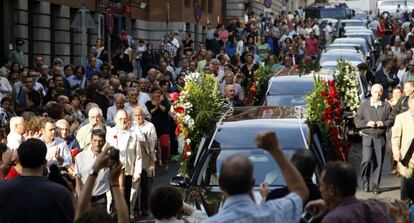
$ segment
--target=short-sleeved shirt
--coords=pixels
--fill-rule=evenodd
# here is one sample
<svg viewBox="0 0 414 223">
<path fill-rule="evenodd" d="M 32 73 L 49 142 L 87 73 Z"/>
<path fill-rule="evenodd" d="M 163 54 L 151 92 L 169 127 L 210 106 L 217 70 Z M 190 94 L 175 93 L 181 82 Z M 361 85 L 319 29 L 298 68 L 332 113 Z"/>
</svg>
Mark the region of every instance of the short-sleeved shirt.
<svg viewBox="0 0 414 223">
<path fill-rule="evenodd" d="M 248 195 L 237 195 L 227 198 L 221 210 L 214 216 L 207 219 L 204 223 L 229 223 L 233 222 L 244 223 L 253 223 L 276 222 L 281 222 L 288 223 L 299 222 L 302 211 L 303 201 L 299 195 L 295 193 L 291 193 L 283 198 L 269 201 L 260 205 L 256 205 Z"/>
<path fill-rule="evenodd" d="M 80 175 L 80 178 L 83 183 L 86 183 L 86 181 L 89 175 L 89 171 L 90 171 L 94 163 L 95 163 L 96 157 L 91 148 L 83 151 L 76 156 L 75 161 L 75 166 L 74 175 Z M 107 168 L 102 168 L 98 173 L 92 192 L 92 196 L 96 196 L 101 195 L 105 193 L 110 190 L 108 177 L 109 175 L 109 169 Z"/>
<path fill-rule="evenodd" d="M 11 180 L 0 183 L 0 222 L 4 223 L 21 222 L 32 222 L 53 223 L 57 222 L 62 223 L 72 223 L 74 219 L 74 210 L 72 198 L 68 189 L 54 182 L 50 181 L 45 177 L 33 176 L 20 176 Z"/>
</svg>

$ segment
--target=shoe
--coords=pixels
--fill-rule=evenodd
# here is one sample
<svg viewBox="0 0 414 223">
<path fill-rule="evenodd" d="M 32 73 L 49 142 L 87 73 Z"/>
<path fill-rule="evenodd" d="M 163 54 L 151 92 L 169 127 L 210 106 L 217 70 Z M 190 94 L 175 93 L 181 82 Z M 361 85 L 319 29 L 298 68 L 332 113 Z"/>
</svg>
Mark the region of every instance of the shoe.
<svg viewBox="0 0 414 223">
<path fill-rule="evenodd" d="M 135 220 L 135 216 L 132 212 L 130 215 L 130 220 Z"/>
<path fill-rule="evenodd" d="M 363 190 L 366 192 L 370 192 L 369 183 L 366 181 L 364 181 L 363 184 Z"/>
<path fill-rule="evenodd" d="M 378 195 L 380 192 L 380 190 L 378 186 L 376 185 L 372 185 L 372 191 L 374 195 Z"/>
</svg>

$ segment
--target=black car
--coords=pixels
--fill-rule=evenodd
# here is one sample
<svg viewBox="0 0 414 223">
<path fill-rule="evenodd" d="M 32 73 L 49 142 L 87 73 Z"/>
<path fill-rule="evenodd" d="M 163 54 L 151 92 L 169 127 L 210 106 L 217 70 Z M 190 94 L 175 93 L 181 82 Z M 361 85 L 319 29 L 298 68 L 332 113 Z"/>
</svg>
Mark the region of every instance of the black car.
<svg viewBox="0 0 414 223">
<path fill-rule="evenodd" d="M 276 162 L 268 152 L 262 149 L 256 147 L 255 141 L 256 133 L 260 131 L 273 131 L 277 134 L 280 145 L 285 155 L 289 158 L 294 151 L 298 149 L 309 149 L 313 151 L 318 164 L 317 172 L 315 176 L 315 181 L 319 180 L 319 174 L 325 163 L 322 150 L 316 135 L 310 135 L 307 125 L 300 118 L 303 112 L 301 108 L 297 107 L 244 107 L 234 111 L 233 115 L 226 117 L 222 122 L 218 123 L 217 128 L 213 136 L 202 146 L 197 155 L 194 173 L 190 179 L 185 177 L 173 177 L 171 181 L 171 185 L 182 187 L 185 192 L 185 201 L 193 205 L 198 209 L 203 210 L 210 216 L 218 212 L 220 206 L 223 200 L 218 184 L 219 170 L 224 160 L 229 156 L 238 155 L 246 156 L 252 161 L 254 168 L 255 185 L 252 198 L 253 197 L 258 204 L 261 199 L 258 189 L 261 182 L 267 182 L 271 188 L 285 187 L 286 183 Z"/>
<path fill-rule="evenodd" d="M 305 19 L 311 18 L 314 19 L 314 18 L 321 19 L 327 18 L 336 19 L 350 19 L 352 16 L 352 12 L 348 7 L 346 4 L 342 3 L 338 4 L 317 4 L 309 6 L 305 8 L 304 7 Z"/>
</svg>

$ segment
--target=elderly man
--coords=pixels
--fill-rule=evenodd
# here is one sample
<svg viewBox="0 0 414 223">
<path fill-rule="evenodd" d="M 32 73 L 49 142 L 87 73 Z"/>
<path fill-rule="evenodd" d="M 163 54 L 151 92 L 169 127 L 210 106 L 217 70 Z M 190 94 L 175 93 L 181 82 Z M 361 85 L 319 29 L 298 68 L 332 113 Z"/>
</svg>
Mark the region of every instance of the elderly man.
<svg viewBox="0 0 414 223">
<path fill-rule="evenodd" d="M 142 165 L 141 180 L 133 185 L 131 203 L 131 216 L 132 218 L 135 203 L 137 195 L 140 194 L 140 211 L 142 216 L 148 215 L 149 206 L 149 194 L 150 194 L 153 182 L 153 177 L 155 176 L 155 172 L 156 152 L 155 148 L 157 141 L 157 136 L 156 132 L 155 127 L 152 123 L 145 120 L 145 116 L 144 107 L 136 106 L 133 110 L 133 122 L 134 124 L 132 128 L 139 133 L 141 131 L 145 138 L 145 144 L 142 148 L 141 152 L 142 158 Z"/>
<path fill-rule="evenodd" d="M 383 89 L 382 85 L 378 84 L 374 84 L 371 89 L 371 97 L 360 104 L 355 117 L 355 123 L 357 127 L 362 129 L 362 144 L 363 148 L 362 155 L 361 174 L 363 182 L 363 187 L 364 191 L 368 192 L 372 190 L 373 194 L 378 194 L 380 192 L 379 187 L 383 163 L 385 142 L 384 137 L 386 129 L 391 126 L 391 120 L 389 119 L 391 108 L 389 104 L 381 100 Z"/>
<path fill-rule="evenodd" d="M 110 95 L 111 90 L 111 86 L 108 81 L 109 80 L 99 80 L 97 84 L 97 92 L 96 92 L 94 97 L 94 101 L 99 107 L 102 111 L 105 119 L 106 119 L 106 116 L 108 107 L 110 107 L 110 102 L 108 98 L 109 93 Z"/>
<path fill-rule="evenodd" d="M 398 163 L 398 169 L 401 176 L 401 199 L 404 200 L 408 199 L 405 182 L 413 176 L 414 164 L 413 154 L 414 148 L 414 96 L 410 96 L 407 101 L 408 101 L 408 111 L 402 113 L 396 116 L 395 123 L 392 129 L 392 148 L 394 160 Z"/>
<path fill-rule="evenodd" d="M 148 110 L 145 105 L 145 103 L 149 100 L 147 100 L 144 102 L 143 100 L 139 101 L 138 98 L 141 99 L 145 97 L 140 97 L 141 95 L 145 95 L 146 97 L 146 94 L 138 91 L 137 89 L 133 88 L 129 88 L 127 94 L 127 98 L 128 102 L 125 105 L 125 110 L 128 111 L 132 111 L 135 107 L 140 106 L 144 109 L 144 111 L 146 118 L 150 119 L 151 117 L 151 116 Z"/>
<path fill-rule="evenodd" d="M 91 206 L 95 208 L 101 209 L 105 211 L 107 204 L 106 194 L 109 190 L 110 187 L 108 178 L 109 172 L 109 168 L 102 168 L 99 172 L 95 172 L 92 168 L 96 160 L 98 155 L 102 153 L 106 140 L 106 131 L 102 129 L 93 129 L 91 133 L 91 149 L 83 151 L 76 156 L 75 163 L 75 169 L 74 174 L 76 177 L 76 191 L 79 197 L 83 186 L 86 182 L 87 178 L 91 175 L 97 178 L 94 185 L 92 192 L 91 202 Z"/>
<path fill-rule="evenodd" d="M 220 85 L 220 89 L 223 96 L 225 96 L 225 86 L 229 84 L 233 85 L 235 91 L 234 93 L 237 98 L 241 101 L 245 100 L 244 99 L 244 94 L 240 84 L 236 83 L 234 83 L 234 73 L 230 71 L 226 71 L 225 74 L 223 82 Z"/>
<path fill-rule="evenodd" d="M 120 160 L 123 166 L 124 174 L 123 173 L 124 178 L 120 180 L 122 188 L 123 185 L 125 189 L 124 193 L 129 209 L 130 205 L 130 200 L 132 183 L 139 182 L 142 169 L 141 147 L 140 142 L 145 142 L 144 136 L 138 132 L 131 129 L 130 126 L 130 118 L 125 110 L 120 110 L 116 113 L 115 120 L 116 125 L 108 130 L 106 137 L 106 140 L 110 146 L 114 146 L 116 148 L 120 150 Z"/>
<path fill-rule="evenodd" d="M 88 115 L 88 117 L 89 123 L 81 127 L 76 135 L 76 139 L 78 140 L 79 144 L 81 150 L 88 149 L 88 148 L 90 144 L 90 135 L 92 130 L 95 125 L 103 123 L 103 114 L 101 109 L 97 107 L 93 107 L 89 110 Z"/>
<path fill-rule="evenodd" d="M 230 107 L 234 107 L 241 106 L 242 104 L 242 103 L 235 95 L 235 88 L 233 84 L 227 84 L 224 89 L 225 95 L 225 101 Z"/>
<path fill-rule="evenodd" d="M 23 117 L 12 117 L 10 120 L 10 132 L 7 137 L 7 147 L 13 150 L 16 150 L 24 140 L 24 135 L 26 131 L 26 125 L 24 120 Z"/>
<path fill-rule="evenodd" d="M 56 132 L 57 128 L 54 120 L 50 118 L 45 118 L 43 121 L 41 130 L 42 134 L 40 138 L 47 146 L 47 150 L 46 159 L 48 162 L 48 166 L 53 165 L 51 164 L 56 164 L 61 167 L 68 168 L 72 165 L 72 159 L 71 154 L 68 147 L 63 139 L 56 137 Z"/>
<path fill-rule="evenodd" d="M 130 110 L 130 108 L 124 106 L 125 102 L 125 95 L 121 94 L 122 93 L 118 93 L 114 95 L 114 105 L 108 108 L 107 113 L 107 117 L 106 121 L 107 125 L 112 126 L 116 125 L 114 120 L 115 116 L 118 111 L 124 109 L 126 112 L 127 110 L 128 115 L 130 115 L 132 114 L 132 110 Z"/>
<path fill-rule="evenodd" d="M 70 126 L 68 122 L 64 119 L 61 119 L 56 122 L 56 126 L 58 129 L 58 137 L 62 138 L 65 141 L 68 148 L 71 152 L 72 155 L 74 156 L 80 152 L 80 147 L 78 142 L 74 135 L 75 134 L 72 134 L 70 130 Z"/>
</svg>

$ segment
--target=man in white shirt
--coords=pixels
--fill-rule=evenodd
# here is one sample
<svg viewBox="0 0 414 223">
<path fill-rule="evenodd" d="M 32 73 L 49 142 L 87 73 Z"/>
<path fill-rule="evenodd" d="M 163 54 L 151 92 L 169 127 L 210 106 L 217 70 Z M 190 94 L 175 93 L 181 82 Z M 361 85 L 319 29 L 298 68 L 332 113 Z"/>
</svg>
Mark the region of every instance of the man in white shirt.
<svg viewBox="0 0 414 223">
<path fill-rule="evenodd" d="M 114 105 L 108 108 L 107 113 L 107 119 L 106 121 L 107 125 L 112 126 L 116 125 L 114 119 L 117 112 L 122 109 L 126 110 L 129 116 L 132 112 L 129 109 L 124 106 L 125 102 L 125 95 L 120 93 L 118 93 L 114 95 Z"/>
<path fill-rule="evenodd" d="M 56 132 L 57 128 L 54 120 L 50 118 L 45 118 L 47 119 L 43 120 L 41 132 L 42 132 L 42 136 L 39 138 L 47 145 L 47 150 L 46 159 L 48 163 L 48 167 L 53 164 L 56 164 L 61 167 L 69 168 L 72 163 L 72 159 L 71 154 L 67 146 L 66 142 L 62 139 L 56 136 Z"/>
<path fill-rule="evenodd" d="M 10 83 L 7 78 L 0 76 L 0 100 L 5 96 L 12 93 L 12 88 L 10 84 Z"/>
<path fill-rule="evenodd" d="M 125 189 L 124 193 L 126 202 L 127 200 L 128 209 L 130 209 L 130 200 L 132 183 L 139 182 L 142 169 L 141 148 L 143 147 L 141 146 L 145 141 L 144 136 L 138 132 L 131 129 L 130 126 L 130 119 L 126 111 L 122 109 L 117 112 L 115 117 L 115 121 L 116 125 L 108 130 L 106 137 L 106 140 L 110 146 L 114 146 L 116 148 L 120 150 L 120 160 L 123 166 L 124 178 L 120 180 Z"/>
<path fill-rule="evenodd" d="M 109 174 L 109 168 L 103 168 L 98 172 L 92 169 L 94 163 L 97 157 L 102 151 L 105 144 L 106 132 L 102 129 L 93 129 L 91 133 L 91 149 L 83 151 L 76 156 L 75 161 L 75 167 L 74 174 L 76 177 L 76 191 L 79 197 L 82 190 L 83 186 L 87 179 L 91 175 L 96 176 L 95 184 L 92 191 L 91 204 L 92 208 L 98 208 L 106 211 L 107 201 L 106 194 L 109 190 L 110 187 L 108 178 Z"/>
<path fill-rule="evenodd" d="M 24 140 L 24 138 L 23 134 L 25 133 L 26 129 L 26 125 L 24 119 L 21 117 L 12 117 L 10 120 L 10 132 L 7 137 L 7 147 L 11 149 L 12 150 L 17 150 L 17 149 Z"/>
<path fill-rule="evenodd" d="M 88 112 L 88 117 L 89 123 L 85 125 L 80 128 L 76 135 L 76 138 L 79 144 L 81 150 L 87 149 L 89 147 L 90 143 L 91 132 L 94 126 L 103 123 L 103 115 L 102 110 L 98 107 L 92 107 Z"/>
<path fill-rule="evenodd" d="M 134 124 L 132 127 L 135 131 L 140 132 L 144 135 L 145 139 L 145 144 L 142 148 L 141 152 L 142 158 L 142 168 L 141 177 L 140 181 L 132 185 L 131 200 L 131 216 L 132 218 L 135 202 L 138 194 L 140 194 L 140 206 L 139 208 L 142 216 L 148 215 L 149 205 L 149 197 L 151 190 L 153 182 L 153 177 L 155 176 L 155 172 L 156 152 L 155 148 L 157 141 L 157 136 L 156 132 L 155 127 L 152 123 L 145 120 L 144 111 L 143 107 L 138 106 L 133 109 L 133 120 Z"/>
</svg>

